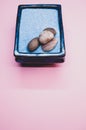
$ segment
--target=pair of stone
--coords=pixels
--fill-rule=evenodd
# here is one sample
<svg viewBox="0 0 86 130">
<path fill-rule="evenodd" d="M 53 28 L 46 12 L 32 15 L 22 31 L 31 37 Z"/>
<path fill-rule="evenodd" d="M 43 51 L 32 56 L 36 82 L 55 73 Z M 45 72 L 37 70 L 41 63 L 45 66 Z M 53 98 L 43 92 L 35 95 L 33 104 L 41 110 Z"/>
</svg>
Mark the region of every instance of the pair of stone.
<svg viewBox="0 0 86 130">
<path fill-rule="evenodd" d="M 53 49 L 54 49 L 54 48 L 56 45 L 58 41 L 55 37 L 56 33 L 56 30 L 53 28 L 47 28 L 43 30 L 43 32 L 38 36 L 40 37 L 37 37 L 31 40 L 28 44 L 28 48 L 31 52 L 32 51 L 36 50 L 39 46 L 40 44 L 42 47 L 43 51 L 49 51 Z"/>
</svg>

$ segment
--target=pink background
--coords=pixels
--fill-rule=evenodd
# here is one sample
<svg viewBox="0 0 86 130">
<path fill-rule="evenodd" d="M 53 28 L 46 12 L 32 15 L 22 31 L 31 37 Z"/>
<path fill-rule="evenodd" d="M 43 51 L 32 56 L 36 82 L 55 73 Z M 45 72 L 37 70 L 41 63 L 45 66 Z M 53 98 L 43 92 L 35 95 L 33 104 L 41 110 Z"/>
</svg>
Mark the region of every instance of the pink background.
<svg viewBox="0 0 86 130">
<path fill-rule="evenodd" d="M 86 0 L 57 0 L 18 0 L 0 0 L 0 58 L 0 114 L 0 130 L 86 130 Z M 13 54 L 14 43 L 15 31 L 16 16 L 17 12 L 17 6 L 20 4 L 25 4 L 27 3 L 56 3 L 61 3 L 62 5 L 63 18 L 65 35 L 66 48 L 67 54 L 65 63 L 53 66 L 35 67 L 22 67 L 17 63 L 15 62 Z"/>
</svg>

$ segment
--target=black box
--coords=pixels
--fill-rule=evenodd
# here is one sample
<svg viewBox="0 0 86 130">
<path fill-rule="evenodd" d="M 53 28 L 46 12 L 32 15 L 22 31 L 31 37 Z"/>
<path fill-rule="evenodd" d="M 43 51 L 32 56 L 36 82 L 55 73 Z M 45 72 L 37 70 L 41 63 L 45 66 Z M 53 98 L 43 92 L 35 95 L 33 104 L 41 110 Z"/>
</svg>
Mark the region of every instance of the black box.
<svg viewBox="0 0 86 130">
<path fill-rule="evenodd" d="M 19 5 L 18 9 L 16 25 L 15 43 L 14 50 L 14 55 L 17 62 L 24 63 L 30 63 L 34 64 L 36 63 L 40 64 L 55 63 L 59 63 L 64 62 L 65 54 L 65 44 L 64 35 L 62 19 L 62 14 L 61 5 L 51 4 L 33 4 L 31 5 Z M 48 52 L 44 52 L 40 47 L 36 50 L 33 52 L 28 51 L 27 46 L 28 42 L 32 40 L 33 38 L 38 36 L 46 27 L 52 27 L 56 29 L 57 33 L 55 37 L 58 38 L 58 43 L 54 49 Z"/>
</svg>

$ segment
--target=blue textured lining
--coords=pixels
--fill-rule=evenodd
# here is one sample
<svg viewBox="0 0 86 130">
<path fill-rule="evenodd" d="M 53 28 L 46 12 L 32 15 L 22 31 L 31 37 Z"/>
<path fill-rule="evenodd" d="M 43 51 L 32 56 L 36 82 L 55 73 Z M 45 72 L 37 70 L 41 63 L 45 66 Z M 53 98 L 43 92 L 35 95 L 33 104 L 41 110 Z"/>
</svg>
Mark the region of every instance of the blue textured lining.
<svg viewBox="0 0 86 130">
<path fill-rule="evenodd" d="M 36 53 L 34 54 L 41 53 L 58 53 L 60 50 L 60 33 L 59 29 L 58 16 L 58 10 L 54 9 L 45 9 L 47 8 L 42 9 L 40 8 L 32 9 L 26 8 L 28 9 L 23 9 L 21 15 L 20 25 L 19 34 L 19 52 L 26 53 Z M 44 52 L 41 48 L 41 46 L 36 50 L 32 52 L 29 52 L 27 48 L 28 43 L 34 38 L 39 36 L 39 35 L 42 31 L 43 30 L 48 27 L 51 27 L 56 29 L 57 33 L 55 37 L 58 39 L 58 43 L 54 49 L 48 52 Z"/>
</svg>

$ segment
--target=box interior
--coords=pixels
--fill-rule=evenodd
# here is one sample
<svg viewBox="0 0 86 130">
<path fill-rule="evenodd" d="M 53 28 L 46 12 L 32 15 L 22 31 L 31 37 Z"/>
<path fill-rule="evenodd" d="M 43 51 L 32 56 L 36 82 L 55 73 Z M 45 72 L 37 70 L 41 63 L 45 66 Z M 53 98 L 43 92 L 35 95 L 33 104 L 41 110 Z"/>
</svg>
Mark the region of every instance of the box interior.
<svg viewBox="0 0 86 130">
<path fill-rule="evenodd" d="M 36 54 L 49 53 L 47 54 L 59 53 L 60 51 L 60 34 L 58 15 L 58 10 L 55 8 L 27 8 L 29 7 L 22 9 L 21 14 L 20 20 L 19 33 L 18 49 L 18 51 L 21 53 L 27 53 L 25 54 L 31 53 Z M 55 48 L 52 50 L 48 52 L 44 52 L 41 47 L 41 46 L 34 51 L 32 52 L 30 52 L 27 48 L 28 43 L 34 38 L 39 36 L 40 33 L 46 28 L 48 27 L 51 27 L 56 29 L 57 33 L 55 37 L 58 39 L 58 42 Z"/>
</svg>

